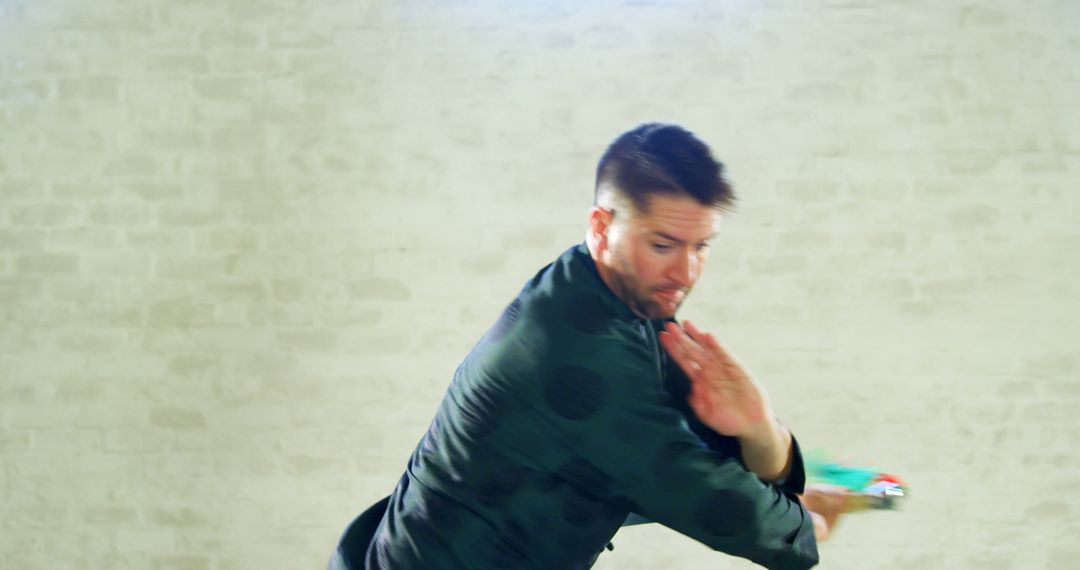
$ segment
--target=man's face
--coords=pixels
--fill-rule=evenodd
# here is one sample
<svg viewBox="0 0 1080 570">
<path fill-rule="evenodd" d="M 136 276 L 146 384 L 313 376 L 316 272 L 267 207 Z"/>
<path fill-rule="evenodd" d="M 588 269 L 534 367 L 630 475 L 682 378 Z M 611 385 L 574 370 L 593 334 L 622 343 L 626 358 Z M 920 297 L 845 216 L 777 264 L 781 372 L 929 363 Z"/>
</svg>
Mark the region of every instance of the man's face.
<svg viewBox="0 0 1080 570">
<path fill-rule="evenodd" d="M 668 318 L 674 315 L 698 279 L 709 253 L 709 241 L 716 235 L 721 214 L 718 209 L 701 204 L 689 196 L 656 194 L 650 197 L 648 212 L 620 211 L 616 213 L 608 232 L 606 263 L 612 287 L 617 295 L 638 315 L 650 319 Z"/>
</svg>

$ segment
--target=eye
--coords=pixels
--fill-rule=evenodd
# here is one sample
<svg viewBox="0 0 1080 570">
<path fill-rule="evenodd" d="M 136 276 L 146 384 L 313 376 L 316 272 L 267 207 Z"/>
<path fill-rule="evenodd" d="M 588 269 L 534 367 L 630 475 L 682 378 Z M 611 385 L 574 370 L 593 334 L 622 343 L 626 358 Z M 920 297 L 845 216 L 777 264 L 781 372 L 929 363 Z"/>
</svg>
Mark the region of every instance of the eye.
<svg viewBox="0 0 1080 570">
<path fill-rule="evenodd" d="M 652 244 L 654 250 L 660 253 L 666 252 L 670 250 L 672 246 L 670 244 L 656 243 Z"/>
<path fill-rule="evenodd" d="M 706 242 L 702 242 L 702 243 L 697 244 L 696 249 L 699 252 L 707 250 L 710 246 L 710 244 Z"/>
</svg>

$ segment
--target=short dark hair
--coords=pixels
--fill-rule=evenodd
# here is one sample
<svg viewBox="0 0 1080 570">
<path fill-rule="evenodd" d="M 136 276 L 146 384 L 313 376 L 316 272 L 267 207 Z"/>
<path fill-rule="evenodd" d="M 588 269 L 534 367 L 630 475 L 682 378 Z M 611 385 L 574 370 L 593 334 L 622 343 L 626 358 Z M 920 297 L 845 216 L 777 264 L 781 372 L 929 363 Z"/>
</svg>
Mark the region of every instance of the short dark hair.
<svg viewBox="0 0 1080 570">
<path fill-rule="evenodd" d="M 595 205 L 602 184 L 607 183 L 614 187 L 615 191 L 630 199 L 639 212 L 648 212 L 648 197 L 655 194 L 687 194 L 704 205 L 728 210 L 734 206 L 735 195 L 724 175 L 724 165 L 714 158 L 708 146 L 689 131 L 677 125 L 656 123 L 647 123 L 639 126 L 619 136 L 608 148 L 598 163 L 594 193 Z"/>
</svg>

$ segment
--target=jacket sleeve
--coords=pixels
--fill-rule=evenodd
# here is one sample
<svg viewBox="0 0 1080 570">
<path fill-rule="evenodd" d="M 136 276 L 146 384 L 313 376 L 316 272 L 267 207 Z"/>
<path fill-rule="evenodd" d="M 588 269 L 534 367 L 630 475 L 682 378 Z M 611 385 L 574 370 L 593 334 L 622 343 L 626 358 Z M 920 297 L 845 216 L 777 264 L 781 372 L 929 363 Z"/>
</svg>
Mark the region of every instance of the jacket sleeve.
<svg viewBox="0 0 1080 570">
<path fill-rule="evenodd" d="M 812 567 L 819 561 L 810 515 L 792 493 L 801 488 L 801 459 L 784 487 L 763 482 L 744 467 L 738 457 L 723 449 L 712 449 L 689 425 L 686 417 L 674 407 L 660 380 L 658 357 L 644 346 L 624 343 L 619 350 L 575 350 L 572 357 L 564 357 L 540 379 L 536 410 L 540 422 L 559 437 L 571 456 L 588 466 L 579 482 L 584 487 L 603 489 L 607 500 L 623 501 L 627 509 L 662 524 L 718 550 L 747 559 L 773 570 L 799 570 Z"/>
<path fill-rule="evenodd" d="M 700 421 L 693 412 L 688 403 L 690 388 L 690 382 L 684 371 L 668 357 L 667 353 L 661 353 L 664 387 L 669 400 L 669 404 L 682 414 L 688 426 L 705 444 L 709 449 L 728 456 L 736 457 L 743 464 L 741 446 L 736 438 L 717 433 Z M 787 494 L 800 494 L 804 492 L 806 480 L 805 466 L 797 438 L 792 434 L 793 455 L 791 468 L 787 477 L 774 483 Z"/>
</svg>

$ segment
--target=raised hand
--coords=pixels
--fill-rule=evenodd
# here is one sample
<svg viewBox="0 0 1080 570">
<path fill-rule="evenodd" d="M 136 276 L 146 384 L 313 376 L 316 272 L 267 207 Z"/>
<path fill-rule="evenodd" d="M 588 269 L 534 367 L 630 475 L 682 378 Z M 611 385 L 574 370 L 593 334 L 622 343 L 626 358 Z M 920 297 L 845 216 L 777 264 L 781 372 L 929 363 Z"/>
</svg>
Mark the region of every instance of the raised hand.
<svg viewBox="0 0 1080 570">
<path fill-rule="evenodd" d="M 720 434 L 736 437 L 743 437 L 751 434 L 772 422 L 772 412 L 765 392 L 727 349 L 710 334 L 700 331 L 689 321 L 684 321 L 682 326 L 669 322 L 659 334 L 660 343 L 671 357 L 687 375 L 691 382 L 691 388 L 688 400 L 690 407 L 703 423 Z"/>
</svg>

